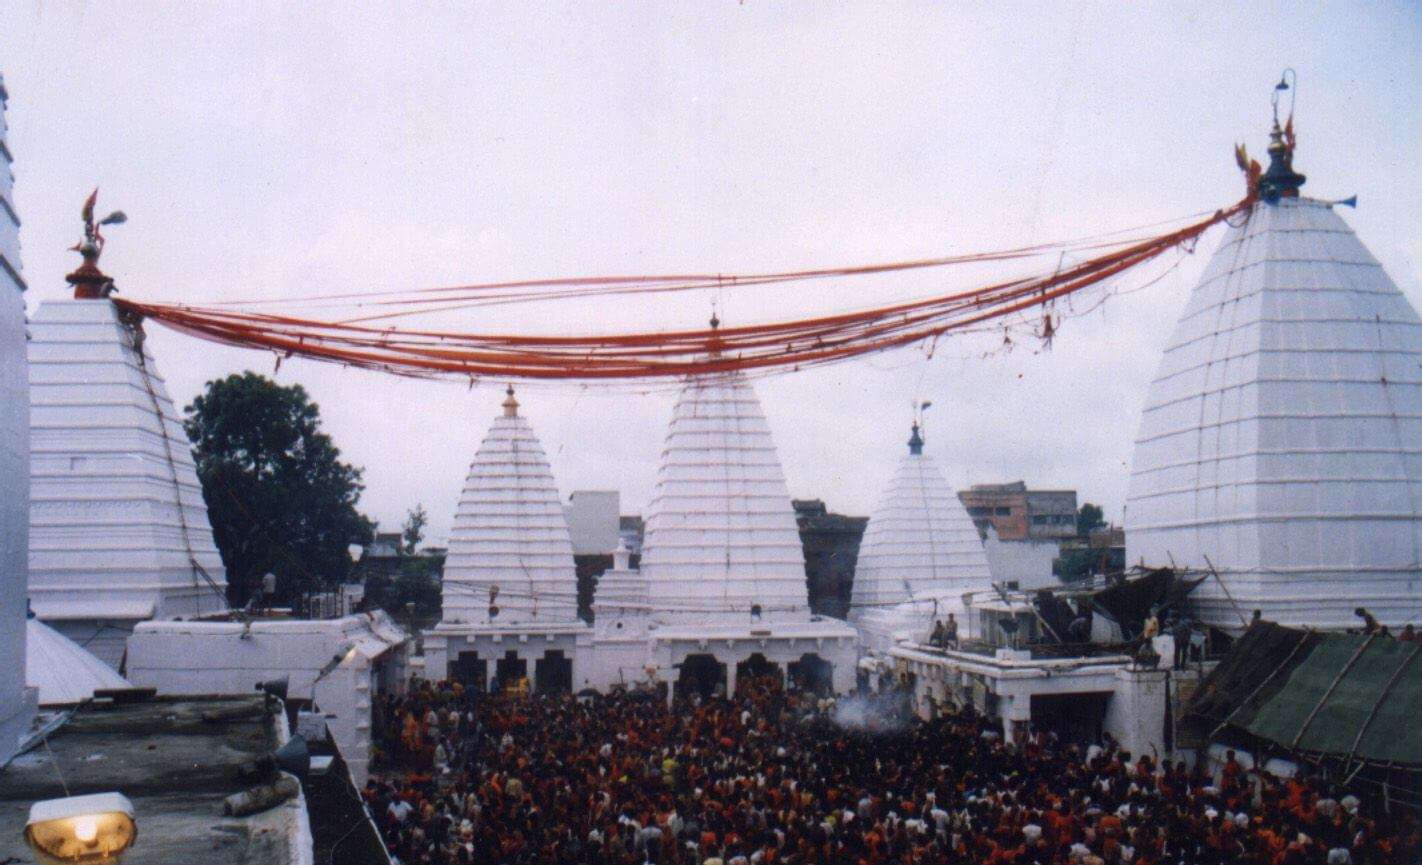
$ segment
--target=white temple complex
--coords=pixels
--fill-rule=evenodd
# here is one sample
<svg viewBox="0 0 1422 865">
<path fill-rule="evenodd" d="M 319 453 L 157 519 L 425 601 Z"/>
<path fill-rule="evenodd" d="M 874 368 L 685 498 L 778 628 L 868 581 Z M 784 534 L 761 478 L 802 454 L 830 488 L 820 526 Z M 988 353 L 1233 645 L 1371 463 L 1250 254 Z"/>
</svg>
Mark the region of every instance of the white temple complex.
<svg viewBox="0 0 1422 865">
<path fill-rule="evenodd" d="M 1335 628 L 1359 625 L 1353 610 L 1364 606 L 1383 623 L 1398 626 L 1422 614 L 1422 320 L 1330 202 L 1297 197 L 1303 177 L 1295 173 L 1277 125 L 1261 198 L 1243 222 L 1230 228 L 1180 315 L 1147 398 L 1136 444 L 1126 518 L 1127 562 L 1217 569 L 1221 580 L 1209 580 L 1193 593 L 1202 621 L 1238 630 L 1254 609 L 1282 624 Z"/>
<path fill-rule="evenodd" d="M 141 323 L 127 320 L 107 297 L 106 280 L 86 257 L 86 264 L 69 277 L 76 287 L 73 299 L 42 301 L 31 324 L 29 349 L 31 422 L 30 597 L 37 616 L 118 668 L 127 636 L 138 621 L 195 616 L 226 610 L 225 574 L 214 540 L 187 438 L 151 353 L 145 348 Z"/>
<path fill-rule="evenodd" d="M 845 692 L 853 683 L 856 652 L 854 631 L 838 620 L 811 615 L 808 602 L 803 551 L 790 498 L 773 440 L 756 395 L 742 374 L 726 373 L 689 379 L 680 393 L 668 432 L 646 527 L 641 567 L 648 588 L 650 620 L 648 665 L 665 677 L 698 683 L 721 682 L 734 692 L 738 664 L 819 681 Z"/>
<path fill-rule="evenodd" d="M 648 519 L 640 570 L 631 569 L 627 544 L 614 553 L 613 567 L 599 577 L 593 604 L 595 628 L 577 619 L 573 551 L 558 492 L 544 453 L 511 393 L 474 460 L 456 516 L 444 578 L 444 620 L 425 634 L 426 670 L 431 677 L 449 676 L 482 688 L 526 678 L 533 689 L 597 688 L 675 682 L 704 690 L 735 687 L 738 667 L 775 672 L 847 690 L 854 680 L 855 632 L 842 622 L 810 614 L 803 553 L 791 501 L 768 427 L 751 386 L 738 374 L 694 378 L 685 384 L 673 414 Z"/>
<path fill-rule="evenodd" d="M 13 756 L 21 738 L 28 733 L 36 708 L 36 691 L 25 684 L 29 444 L 29 409 L 25 346 L 26 339 L 25 314 L 19 252 L 19 219 L 13 201 L 12 157 L 6 145 L 5 111 L 8 94 L 0 75 L 0 492 L 0 578 L 0 767 Z"/>
<path fill-rule="evenodd" d="M 849 618 L 858 630 L 863 648 L 872 654 L 882 655 L 900 639 L 927 640 L 935 619 L 941 622 L 953 613 L 964 636 L 968 628 L 962 598 L 965 593 L 989 589 L 993 581 L 982 540 L 965 508 L 929 455 L 924 454 L 919 426 L 914 424 L 908 447 L 872 515 L 858 553 Z"/>
<path fill-rule="evenodd" d="M 436 679 L 447 675 L 483 687 L 527 678 L 534 689 L 570 690 L 581 679 L 579 647 L 590 646 L 592 629 L 577 617 L 577 583 L 568 524 L 546 455 L 509 387 L 501 416 L 496 417 L 473 459 L 455 517 L 443 578 L 443 616 L 441 622 L 424 635 L 427 672 Z"/>
</svg>

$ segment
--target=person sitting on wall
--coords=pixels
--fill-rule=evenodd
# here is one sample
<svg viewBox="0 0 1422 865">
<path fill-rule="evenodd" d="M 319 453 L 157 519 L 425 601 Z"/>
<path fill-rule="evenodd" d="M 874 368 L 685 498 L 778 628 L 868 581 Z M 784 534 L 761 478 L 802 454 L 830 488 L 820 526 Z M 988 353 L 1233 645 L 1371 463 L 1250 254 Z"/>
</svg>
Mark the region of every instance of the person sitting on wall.
<svg viewBox="0 0 1422 865">
<path fill-rule="evenodd" d="M 1363 629 L 1363 634 L 1374 634 L 1379 630 L 1380 626 L 1378 622 L 1370 612 L 1363 607 L 1359 607 L 1355 609 L 1355 615 L 1363 620 L 1364 624 Z"/>
<path fill-rule="evenodd" d="M 954 613 L 950 612 L 946 623 L 944 627 L 944 646 L 948 648 L 957 648 L 959 643 L 958 624 Z"/>
<path fill-rule="evenodd" d="M 933 628 L 930 638 L 930 645 L 937 648 L 944 648 L 945 644 L 945 631 L 943 621 L 936 621 Z"/>
<path fill-rule="evenodd" d="M 1148 641 L 1159 635 L 1160 629 L 1160 624 L 1156 613 L 1153 609 L 1146 618 L 1142 627 L 1141 638 L 1144 641 Z"/>
</svg>

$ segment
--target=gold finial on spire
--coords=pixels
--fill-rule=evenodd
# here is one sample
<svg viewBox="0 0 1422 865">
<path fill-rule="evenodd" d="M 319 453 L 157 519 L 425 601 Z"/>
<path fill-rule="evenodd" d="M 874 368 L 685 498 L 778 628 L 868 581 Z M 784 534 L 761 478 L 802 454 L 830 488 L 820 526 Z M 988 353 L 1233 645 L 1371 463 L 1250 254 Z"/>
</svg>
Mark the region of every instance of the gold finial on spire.
<svg viewBox="0 0 1422 865">
<path fill-rule="evenodd" d="M 515 392 L 512 384 L 508 384 L 506 391 L 506 398 L 502 405 L 505 417 L 516 417 L 519 404 L 515 397 Z"/>
</svg>

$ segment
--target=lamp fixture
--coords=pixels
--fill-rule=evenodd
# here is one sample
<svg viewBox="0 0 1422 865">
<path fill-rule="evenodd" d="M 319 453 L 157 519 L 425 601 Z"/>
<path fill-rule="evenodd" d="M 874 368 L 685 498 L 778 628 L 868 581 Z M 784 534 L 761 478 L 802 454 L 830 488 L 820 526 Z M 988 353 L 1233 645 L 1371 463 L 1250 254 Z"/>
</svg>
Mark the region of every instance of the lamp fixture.
<svg viewBox="0 0 1422 865">
<path fill-rule="evenodd" d="M 116 861 L 133 843 L 136 837 L 133 804 L 120 793 L 110 792 L 38 801 L 31 806 L 25 832 L 26 841 L 44 863 L 110 863 Z"/>
</svg>

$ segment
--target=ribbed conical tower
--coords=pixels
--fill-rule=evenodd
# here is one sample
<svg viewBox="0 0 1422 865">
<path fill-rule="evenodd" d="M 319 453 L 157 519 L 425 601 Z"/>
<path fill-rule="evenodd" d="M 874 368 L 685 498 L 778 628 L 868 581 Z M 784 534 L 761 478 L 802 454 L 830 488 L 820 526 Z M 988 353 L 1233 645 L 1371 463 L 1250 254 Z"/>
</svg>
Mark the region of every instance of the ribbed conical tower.
<svg viewBox="0 0 1422 865">
<path fill-rule="evenodd" d="M 1272 185 L 1242 223 L 1230 228 L 1182 312 L 1149 392 L 1136 445 L 1126 520 L 1128 561 L 1218 568 L 1234 601 L 1211 578 L 1193 593 L 1205 621 L 1236 628 L 1257 607 L 1265 618 L 1288 624 L 1339 627 L 1358 624 L 1353 609 L 1363 605 L 1384 622 L 1397 624 L 1422 617 L 1422 320 L 1330 203 L 1295 197 L 1302 178 L 1285 165 L 1269 171 L 1290 181 Z"/>
<path fill-rule="evenodd" d="M 5 115 L 8 92 L 0 75 L 0 768 L 16 753 L 21 738 L 28 735 L 35 712 L 35 690 L 27 689 L 25 680 L 28 535 L 29 416 L 24 291 L 26 287 L 21 272 L 19 233 L 20 221 L 12 198 L 13 186 L 10 151 L 5 145 L 7 130 Z"/>
<path fill-rule="evenodd" d="M 932 614 L 931 598 L 959 600 L 963 593 L 991 588 L 991 578 L 984 548 L 978 530 L 930 456 L 922 452 L 923 443 L 915 423 L 908 447 L 871 517 L 860 547 L 854 578 L 850 615 L 851 621 L 859 621 L 877 611 L 888 611 L 905 602 L 929 600 L 926 614 Z"/>
<path fill-rule="evenodd" d="M 455 516 L 443 578 L 443 622 L 501 627 L 528 624 L 576 623 L 576 572 L 569 530 L 547 457 L 527 420 L 517 413 L 519 405 L 510 387 L 500 416 L 495 419 L 474 457 Z"/>
<path fill-rule="evenodd" d="M 124 635 L 109 626 L 114 623 L 208 614 L 226 609 L 225 576 L 187 438 L 152 355 L 144 346 L 141 325 L 124 319 L 111 301 L 103 297 L 42 302 L 31 323 L 28 349 L 31 415 L 30 598 L 39 617 L 116 667 L 122 655 Z"/>
<path fill-rule="evenodd" d="M 751 621 L 807 621 L 809 616 L 804 559 L 793 508 L 774 443 L 756 395 L 740 372 L 692 378 L 686 382 L 678 399 L 663 450 L 656 489 L 647 520 L 642 561 L 654 617 L 660 622 L 745 624 Z"/>
</svg>

